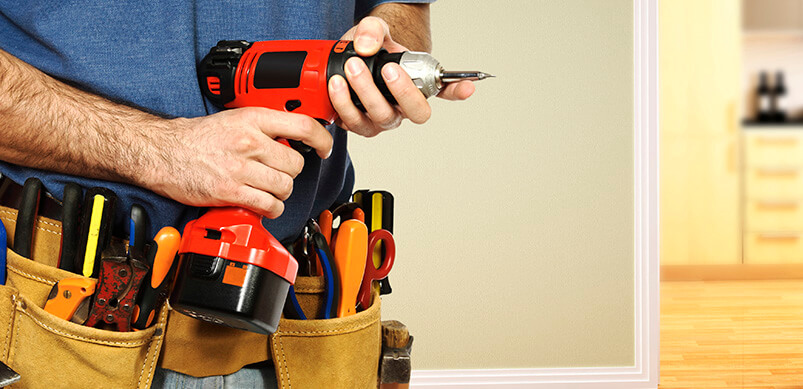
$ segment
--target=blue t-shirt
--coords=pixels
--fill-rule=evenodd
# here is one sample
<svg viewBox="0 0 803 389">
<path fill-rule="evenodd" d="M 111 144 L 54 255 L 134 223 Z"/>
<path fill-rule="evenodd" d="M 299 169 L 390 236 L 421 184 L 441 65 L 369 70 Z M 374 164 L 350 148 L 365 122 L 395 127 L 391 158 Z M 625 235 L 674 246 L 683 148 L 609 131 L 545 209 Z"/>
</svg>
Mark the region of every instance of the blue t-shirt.
<svg viewBox="0 0 803 389">
<path fill-rule="evenodd" d="M 328 1 L 298 0 L 243 0 L 232 2 L 213 0 L 176 1 L 147 1 L 48 0 L 34 1 L 0 0 L 0 48 L 55 78 L 90 92 L 167 117 L 197 117 L 213 113 L 218 110 L 201 96 L 196 75 L 196 65 L 219 40 L 337 39 L 375 5 L 395 0 L 338 0 Z M 322 161 L 312 152 L 305 156 L 304 171 L 295 179 L 293 195 L 285 202 L 285 213 L 275 220 L 264 219 L 265 226 L 280 241 L 299 233 L 307 219 L 318 214 L 335 202 L 347 200 L 353 185 L 353 169 L 346 148 L 346 131 L 330 126 L 334 141 L 332 157 Z M 199 211 L 135 186 L 96 180 L 22 167 L 0 161 L 0 172 L 20 184 L 32 176 L 40 177 L 47 191 L 61 199 L 65 182 L 75 182 L 86 188 L 102 186 L 112 189 L 119 196 L 114 234 L 125 237 L 128 229 L 127 215 L 131 205 L 137 202 L 145 207 L 151 219 L 151 236 L 163 226 L 170 225 L 180 228 L 199 215 Z M 402 0 L 406 2 L 430 2 L 426 0 Z"/>
</svg>

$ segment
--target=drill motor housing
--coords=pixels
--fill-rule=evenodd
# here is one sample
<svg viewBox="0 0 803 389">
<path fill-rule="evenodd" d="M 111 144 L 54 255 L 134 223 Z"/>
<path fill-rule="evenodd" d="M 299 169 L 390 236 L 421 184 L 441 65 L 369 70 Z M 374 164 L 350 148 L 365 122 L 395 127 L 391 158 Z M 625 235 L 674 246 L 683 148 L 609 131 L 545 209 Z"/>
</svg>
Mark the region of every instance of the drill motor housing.
<svg viewBox="0 0 803 389">
<path fill-rule="evenodd" d="M 313 40 L 286 40 L 282 41 L 263 41 L 250 43 L 245 41 L 220 41 L 199 64 L 198 70 L 199 84 L 204 95 L 217 106 L 226 108 L 249 107 L 264 107 L 276 110 L 304 114 L 314 118 L 326 125 L 333 123 L 337 115 L 330 101 L 327 88 L 329 79 L 338 74 L 345 78 L 345 63 L 349 58 L 358 56 L 351 41 Z M 390 53 L 383 49 L 375 55 L 368 57 L 361 57 L 368 67 L 378 88 L 392 104 L 396 103 L 381 75 L 381 68 L 388 62 L 399 62 L 403 53 Z M 352 99 L 359 109 L 364 109 L 355 92 L 351 90 Z"/>
</svg>

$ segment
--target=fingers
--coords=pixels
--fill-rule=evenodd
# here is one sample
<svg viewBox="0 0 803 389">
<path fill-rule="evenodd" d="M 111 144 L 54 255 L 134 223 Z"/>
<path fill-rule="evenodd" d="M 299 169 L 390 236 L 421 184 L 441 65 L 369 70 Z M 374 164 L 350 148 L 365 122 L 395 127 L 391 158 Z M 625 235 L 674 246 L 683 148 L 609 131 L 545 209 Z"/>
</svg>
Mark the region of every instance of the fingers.
<svg viewBox="0 0 803 389">
<path fill-rule="evenodd" d="M 423 124 L 431 117 L 431 108 L 423 94 L 412 81 L 405 71 L 397 63 L 388 63 L 382 68 L 381 73 L 386 85 L 397 101 L 399 110 L 409 119 L 416 124 Z"/>
<path fill-rule="evenodd" d="M 345 71 L 348 82 L 356 93 L 365 108 L 365 112 L 360 111 L 353 103 L 346 81 L 341 76 L 335 76 L 330 79 L 329 86 L 330 99 L 339 116 L 342 123 L 348 130 L 367 137 L 375 136 L 380 132 L 398 127 L 405 116 L 418 125 L 424 123 L 431 117 L 431 108 L 423 95 L 407 74 L 398 64 L 392 63 L 386 64 L 381 71 L 385 83 L 397 102 L 397 106 L 391 105 L 378 89 L 365 63 L 360 58 L 351 58 L 346 62 Z"/>
<path fill-rule="evenodd" d="M 354 90 L 365 108 L 368 116 L 374 124 L 383 130 L 395 128 L 401 124 L 402 117 L 399 113 L 386 99 L 381 93 L 377 87 L 369 70 L 363 60 L 359 58 L 353 57 L 346 62 L 345 71 L 348 82 Z"/>
<path fill-rule="evenodd" d="M 241 205 L 253 211 L 272 219 L 279 217 L 284 212 L 284 203 L 266 192 L 247 186 L 241 186 L 237 193 L 237 204 Z"/>
<path fill-rule="evenodd" d="M 334 75 L 329 82 L 329 90 L 330 100 L 333 106 L 338 113 L 339 119 L 339 126 L 360 135 L 367 137 L 371 137 L 377 135 L 380 131 L 376 128 L 368 117 L 353 104 L 349 90 L 345 80 L 340 75 Z"/>
<path fill-rule="evenodd" d="M 268 143 L 264 149 L 264 153 L 258 157 L 259 162 L 267 166 L 294 178 L 298 176 L 302 170 L 304 165 L 304 157 L 297 151 L 278 142 L 273 141 Z"/>
<path fill-rule="evenodd" d="M 319 123 L 310 117 L 304 115 L 288 113 L 262 108 L 241 108 L 250 110 L 254 117 L 254 122 L 261 130 L 264 133 L 272 138 L 286 138 L 300 141 L 316 150 L 317 154 L 322 158 L 328 158 L 331 153 L 333 143 L 333 139 L 330 133 Z"/>
<path fill-rule="evenodd" d="M 232 193 L 228 202 L 235 205 L 245 207 L 270 218 L 275 218 L 281 215 L 284 209 L 283 201 L 287 200 L 293 192 L 293 178 L 288 174 L 275 170 L 255 161 L 244 164 L 239 179 L 240 183 Z"/>
<path fill-rule="evenodd" d="M 354 35 L 354 48 L 360 56 L 369 56 L 378 52 L 386 40 L 393 42 L 390 37 L 389 27 L 383 19 L 369 16 L 361 20 L 357 26 Z"/>
<path fill-rule="evenodd" d="M 473 82 L 469 81 L 461 81 L 456 83 L 452 83 L 448 85 L 442 90 L 439 92 L 438 97 L 448 100 L 466 100 L 474 93 L 475 89 Z"/>
<path fill-rule="evenodd" d="M 244 168 L 242 180 L 244 184 L 256 189 L 269 193 L 279 200 L 283 201 L 289 198 L 293 189 L 293 177 L 287 174 L 265 166 L 256 161 L 252 161 L 244 166 Z"/>
</svg>

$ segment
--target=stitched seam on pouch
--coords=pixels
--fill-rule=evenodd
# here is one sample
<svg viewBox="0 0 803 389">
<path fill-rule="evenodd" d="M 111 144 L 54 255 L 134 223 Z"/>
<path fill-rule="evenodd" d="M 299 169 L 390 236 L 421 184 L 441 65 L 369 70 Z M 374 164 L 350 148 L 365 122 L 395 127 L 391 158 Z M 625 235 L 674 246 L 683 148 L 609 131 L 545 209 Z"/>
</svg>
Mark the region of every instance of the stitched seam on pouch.
<svg viewBox="0 0 803 389">
<path fill-rule="evenodd" d="M 59 231 L 51 230 L 38 226 L 41 223 L 55 228 L 59 228 L 59 225 L 49 222 L 42 220 L 36 222 L 37 225 L 36 229 L 54 234 L 59 236 L 63 235 Z M 5 210 L 0 210 L 0 213 L 9 214 L 12 217 L 5 217 L 0 219 L 16 223 L 16 215 L 12 212 Z"/>
<path fill-rule="evenodd" d="M 286 364 L 286 357 L 284 353 L 283 346 L 281 343 L 281 338 L 278 334 L 274 333 L 273 338 L 272 346 L 275 354 L 278 358 L 280 352 L 277 347 L 277 342 L 282 347 L 281 351 L 282 361 L 277 358 L 275 359 L 274 364 L 278 366 L 279 376 L 279 383 L 280 387 L 284 387 L 284 371 L 287 369 Z M 292 386 L 289 381 L 289 371 L 288 373 L 288 385 Z"/>
<path fill-rule="evenodd" d="M 142 383 L 142 374 L 145 370 L 145 365 L 147 364 L 148 356 L 151 352 L 151 349 L 154 349 L 154 357 L 151 361 L 150 369 L 147 376 L 151 378 L 146 379 L 145 386 L 146 388 L 150 387 L 150 381 L 153 377 L 152 373 L 153 373 L 155 363 L 157 359 L 155 354 L 160 349 L 162 341 L 165 335 L 165 330 L 161 327 L 156 327 L 162 329 L 162 334 L 159 339 L 155 348 L 152 342 L 150 346 L 146 355 L 146 359 L 143 364 L 143 367 L 141 371 L 139 380 L 140 386 Z M 166 312 L 162 312 L 164 313 L 160 313 L 159 323 L 165 323 Z"/>
<path fill-rule="evenodd" d="M 17 345 L 17 343 L 19 340 L 19 327 L 20 327 L 19 323 L 15 323 L 14 330 L 13 342 L 12 349 L 16 349 Z M 22 310 L 19 301 L 16 301 L 16 297 L 15 300 L 15 310 L 20 311 Z M 9 356 L 8 361 L 7 361 L 9 365 L 13 363 L 11 359 L 10 353 L 10 349 L 9 352 Z M 18 315 L 19 314 L 15 315 L 15 321 L 20 320 Z"/>
<path fill-rule="evenodd" d="M 90 343 L 101 344 L 116 346 L 120 346 L 133 347 L 140 346 L 148 342 L 150 340 L 131 342 L 114 342 L 88 338 L 63 332 L 55 329 L 45 324 L 38 320 L 25 310 L 22 310 L 22 314 L 23 313 L 40 326 L 45 329 L 51 332 L 65 337 Z"/>
<path fill-rule="evenodd" d="M 5 342 L 4 343 L 4 356 L 7 361 L 9 356 L 10 350 L 10 344 L 9 336 L 11 335 L 12 327 L 15 318 L 13 316 L 9 322 L 8 329 L 7 329 Z M 12 312 L 16 310 L 16 294 L 12 294 L 12 303 L 13 307 Z"/>
<path fill-rule="evenodd" d="M 291 382 L 289 369 L 287 365 L 287 362 L 286 355 L 283 348 L 283 343 L 281 339 L 279 340 L 283 361 L 283 363 L 287 372 L 287 380 L 289 388 L 292 388 L 292 384 Z"/>
<path fill-rule="evenodd" d="M 34 280 L 43 282 L 51 286 L 56 284 L 58 282 L 55 280 L 51 280 L 42 278 L 29 273 L 27 273 L 17 268 L 7 264 L 7 269 L 21 276 Z"/>
</svg>

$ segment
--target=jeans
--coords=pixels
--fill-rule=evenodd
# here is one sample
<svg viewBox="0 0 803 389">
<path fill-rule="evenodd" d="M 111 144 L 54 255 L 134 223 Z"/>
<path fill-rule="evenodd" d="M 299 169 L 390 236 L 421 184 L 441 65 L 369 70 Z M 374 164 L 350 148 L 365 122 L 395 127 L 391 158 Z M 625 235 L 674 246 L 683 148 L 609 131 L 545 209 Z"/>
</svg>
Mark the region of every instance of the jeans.
<svg viewBox="0 0 803 389">
<path fill-rule="evenodd" d="M 159 368 L 155 371 L 152 388 L 170 388 L 205 389 L 254 388 L 261 388 L 278 389 L 278 384 L 276 380 L 274 367 L 271 361 L 246 366 L 233 374 L 222 376 L 214 376 L 198 378 L 173 371 Z"/>
</svg>

